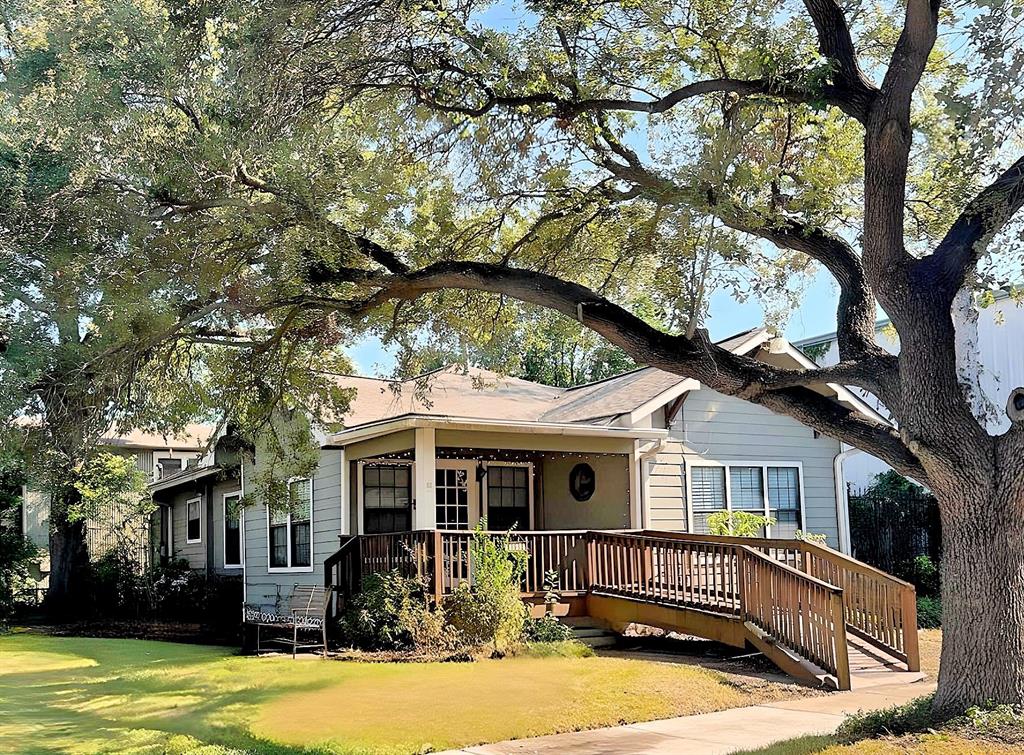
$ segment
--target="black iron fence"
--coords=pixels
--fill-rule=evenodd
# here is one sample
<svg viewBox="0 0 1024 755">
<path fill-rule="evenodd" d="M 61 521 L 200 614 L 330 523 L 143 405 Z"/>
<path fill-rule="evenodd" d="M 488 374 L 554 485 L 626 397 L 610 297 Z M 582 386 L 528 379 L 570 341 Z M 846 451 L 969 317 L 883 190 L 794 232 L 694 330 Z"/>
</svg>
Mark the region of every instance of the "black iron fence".
<svg viewBox="0 0 1024 755">
<path fill-rule="evenodd" d="M 851 487 L 849 491 L 849 506 L 852 554 L 856 558 L 890 573 L 899 575 L 905 572 L 909 563 L 919 556 L 927 556 L 936 564 L 941 558 L 941 527 L 936 499 L 929 493 L 910 490 L 877 492 L 870 489 L 858 490 Z"/>
</svg>

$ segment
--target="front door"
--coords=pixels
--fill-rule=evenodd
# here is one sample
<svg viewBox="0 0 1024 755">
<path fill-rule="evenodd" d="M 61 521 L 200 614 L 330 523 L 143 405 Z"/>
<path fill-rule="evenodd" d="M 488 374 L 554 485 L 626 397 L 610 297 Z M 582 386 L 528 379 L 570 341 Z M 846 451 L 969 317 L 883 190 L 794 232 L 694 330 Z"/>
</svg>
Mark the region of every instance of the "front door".
<svg viewBox="0 0 1024 755">
<path fill-rule="evenodd" d="M 437 528 L 444 530 L 468 530 L 475 526 L 479 518 L 479 486 L 476 476 L 476 462 L 459 460 L 437 460 L 435 470 L 435 495 Z"/>
</svg>

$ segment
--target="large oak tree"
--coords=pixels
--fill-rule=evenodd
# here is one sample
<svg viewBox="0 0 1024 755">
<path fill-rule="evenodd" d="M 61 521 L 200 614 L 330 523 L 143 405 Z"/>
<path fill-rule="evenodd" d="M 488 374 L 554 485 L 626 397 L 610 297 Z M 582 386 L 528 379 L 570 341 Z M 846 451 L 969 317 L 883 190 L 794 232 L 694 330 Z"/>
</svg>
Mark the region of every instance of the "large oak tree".
<svg viewBox="0 0 1024 755">
<path fill-rule="evenodd" d="M 1020 121 L 1022 55 L 1019 0 L 945 6 L 936 0 L 911 0 L 897 8 L 831 0 L 754 3 L 744 0 L 581 0 L 495 5 L 469 0 L 384 0 L 79 2 L 73 18 L 53 1 L 9 3 L 5 64 L 20 86 L 7 88 L 6 117 L 21 125 L 18 147 L 31 154 L 77 127 L 87 138 L 60 147 L 76 158 L 69 181 L 82 205 L 93 203 L 124 226 L 119 242 L 144 255 L 171 255 L 180 266 L 164 288 L 175 305 L 205 303 L 202 317 L 176 318 L 161 348 L 214 361 L 225 350 L 260 359 L 281 342 L 311 343 L 327 329 L 370 329 L 413 350 L 431 335 L 486 340 L 530 322 L 522 307 L 552 309 L 594 331 L 632 357 L 789 416 L 875 455 L 936 491 L 944 521 L 944 644 L 937 707 L 948 711 L 986 700 L 1024 703 L 1024 421 L 990 434 L 959 355 L 952 308 L 964 291 L 1020 273 L 1018 211 L 1024 200 Z M 838 285 L 838 365 L 817 370 L 790 372 L 721 350 L 699 328 L 708 290 L 726 285 L 741 295 L 795 296 L 794 281 L 820 265 Z M 847 411 L 812 390 L 827 381 L 871 391 L 891 413 L 895 427 Z M 902 346 L 896 357 L 875 345 L 874 323 L 879 307 L 892 319 Z"/>
</svg>

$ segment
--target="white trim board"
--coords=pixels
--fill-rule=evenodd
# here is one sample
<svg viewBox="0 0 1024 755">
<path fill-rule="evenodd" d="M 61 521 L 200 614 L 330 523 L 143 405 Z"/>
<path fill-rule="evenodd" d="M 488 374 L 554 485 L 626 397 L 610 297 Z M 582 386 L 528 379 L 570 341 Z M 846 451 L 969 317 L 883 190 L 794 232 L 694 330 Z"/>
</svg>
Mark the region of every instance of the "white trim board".
<svg viewBox="0 0 1024 755">
<path fill-rule="evenodd" d="M 692 458 L 688 455 L 684 455 L 685 492 L 686 496 L 687 532 L 694 533 L 694 518 L 692 488 L 692 475 L 690 471 L 693 467 L 715 467 L 724 468 L 724 492 L 727 511 L 732 511 L 732 501 L 730 467 L 761 467 L 762 474 L 763 516 L 770 516 L 770 505 L 768 493 L 767 471 L 769 467 L 797 468 L 798 472 L 798 488 L 800 508 L 800 529 L 805 530 L 807 526 L 803 463 L 798 461 L 786 461 L 770 460 L 766 461 L 736 460 L 721 461 L 699 458 Z M 772 526 L 766 526 L 766 537 L 772 537 Z"/>
<path fill-rule="evenodd" d="M 199 544 L 203 542 L 203 497 L 200 495 L 185 500 L 185 530 L 186 544 Z M 189 509 L 192 503 L 199 503 L 199 514 L 198 518 L 199 526 L 199 537 L 194 539 L 189 537 L 189 532 L 190 514 Z"/>
</svg>

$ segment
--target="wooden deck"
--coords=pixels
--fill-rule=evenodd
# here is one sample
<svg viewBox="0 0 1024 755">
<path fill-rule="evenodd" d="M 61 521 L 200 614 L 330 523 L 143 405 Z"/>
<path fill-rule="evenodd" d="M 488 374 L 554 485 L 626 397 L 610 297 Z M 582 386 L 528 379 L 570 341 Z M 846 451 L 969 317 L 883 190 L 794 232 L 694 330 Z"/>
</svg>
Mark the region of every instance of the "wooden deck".
<svg viewBox="0 0 1024 755">
<path fill-rule="evenodd" d="M 517 531 L 511 539 L 531 555 L 522 587 L 523 598 L 535 602 L 543 595 L 545 573 L 557 571 L 558 589 L 574 614 L 584 612 L 618 630 L 632 622 L 710 638 L 733 645 L 756 647 L 787 673 L 810 680 L 824 680 L 840 690 L 851 687 L 851 640 L 854 666 L 867 662 L 861 648 L 872 650 L 914 672 L 919 670 L 916 624 L 916 598 L 913 586 L 826 547 L 804 541 L 722 537 L 653 531 Z M 424 579 L 437 602 L 472 576 L 471 532 L 438 530 L 350 537 L 325 563 L 325 582 L 336 589 L 341 603 L 356 592 L 365 575 L 393 570 Z"/>
</svg>

